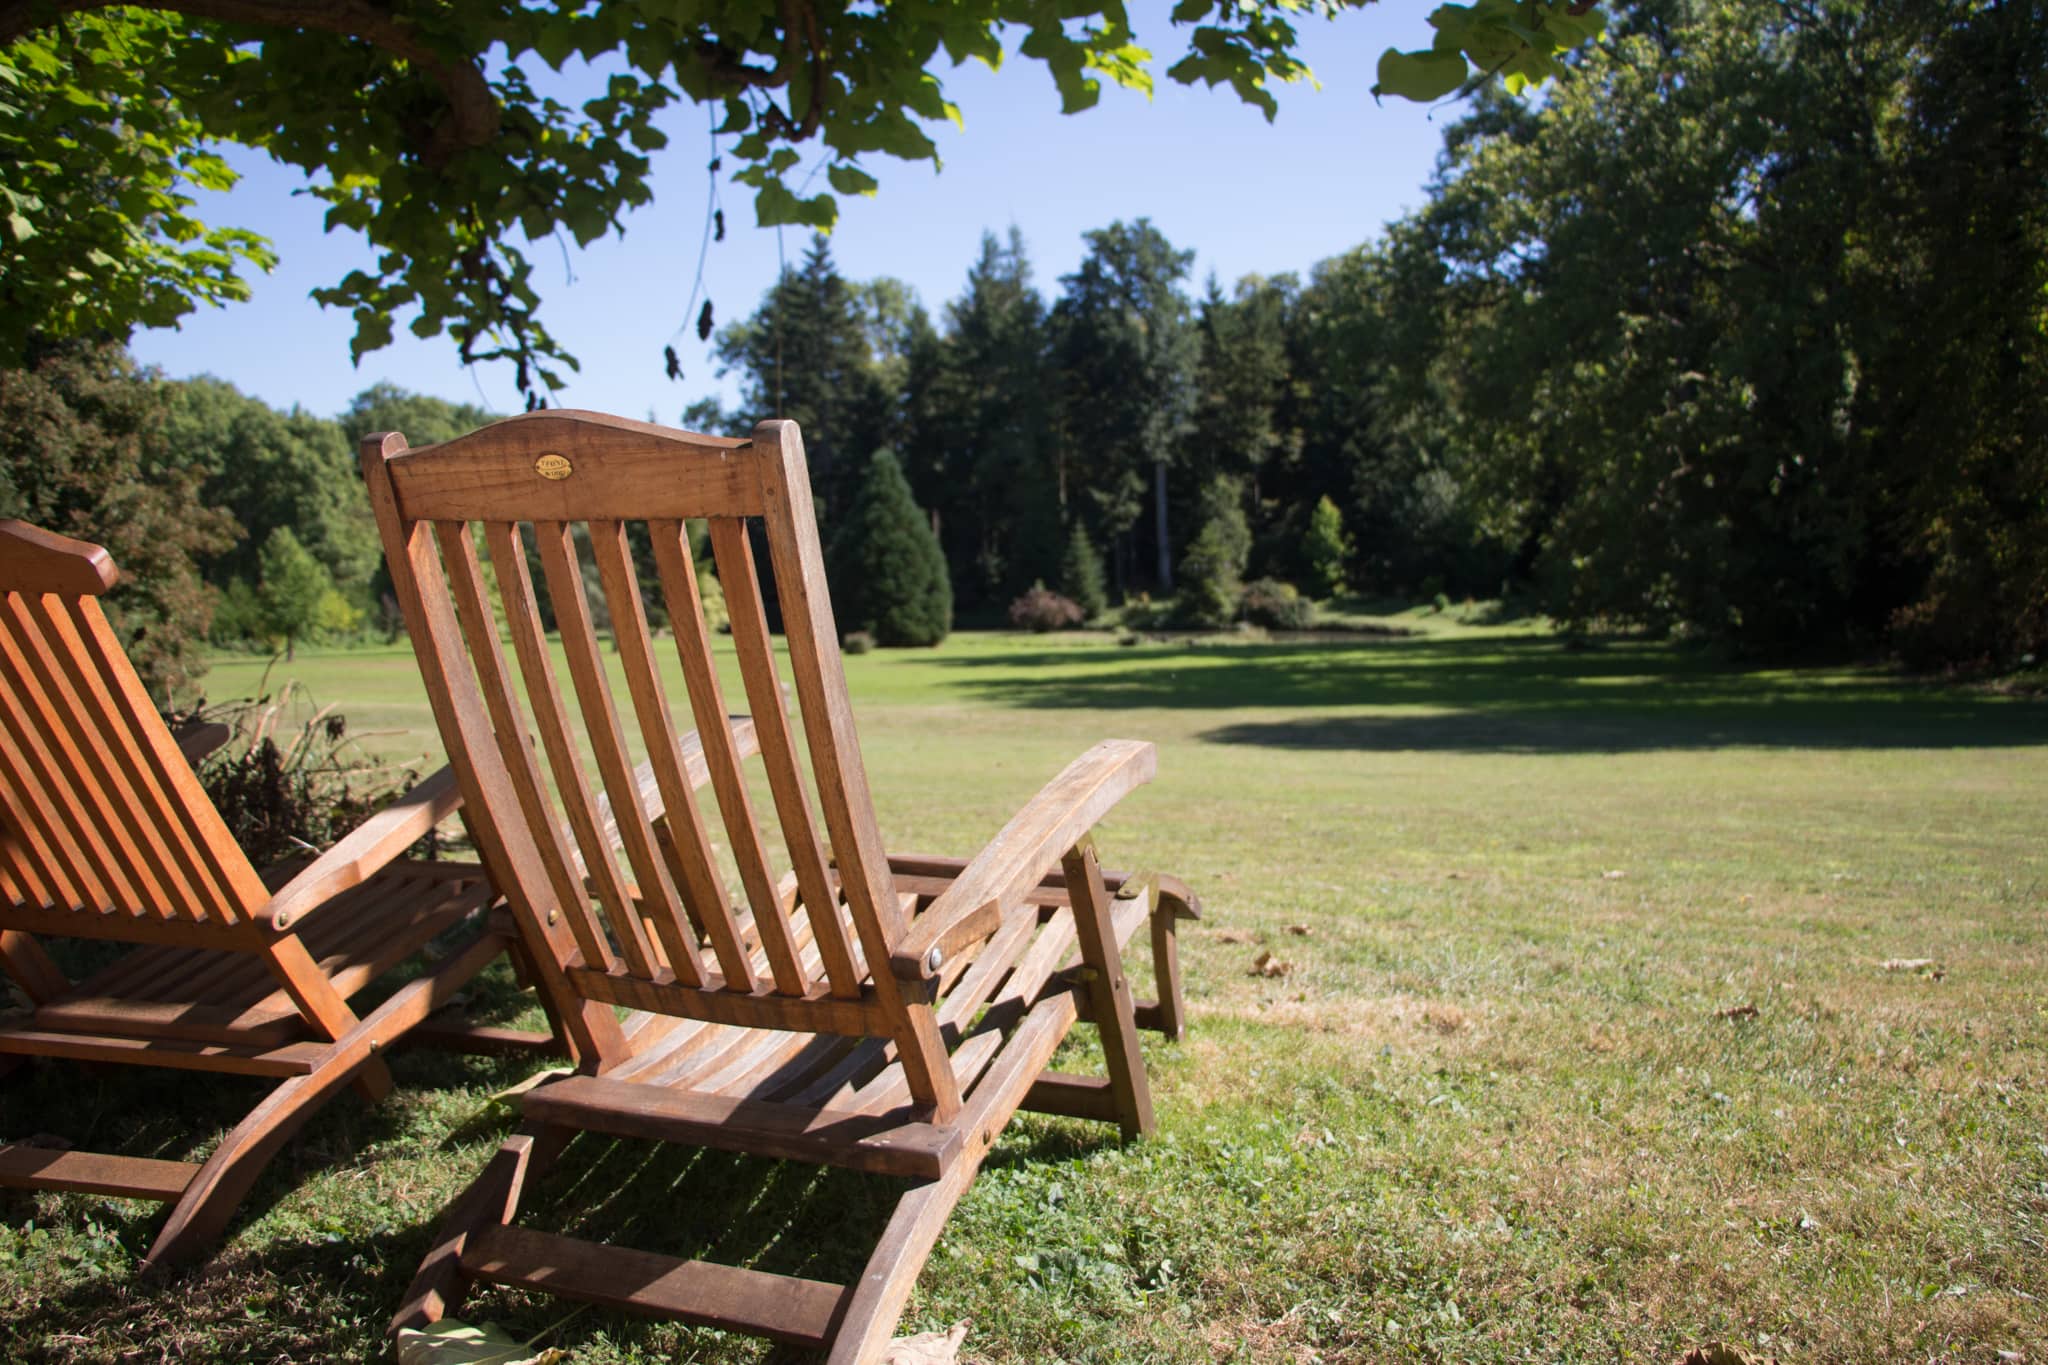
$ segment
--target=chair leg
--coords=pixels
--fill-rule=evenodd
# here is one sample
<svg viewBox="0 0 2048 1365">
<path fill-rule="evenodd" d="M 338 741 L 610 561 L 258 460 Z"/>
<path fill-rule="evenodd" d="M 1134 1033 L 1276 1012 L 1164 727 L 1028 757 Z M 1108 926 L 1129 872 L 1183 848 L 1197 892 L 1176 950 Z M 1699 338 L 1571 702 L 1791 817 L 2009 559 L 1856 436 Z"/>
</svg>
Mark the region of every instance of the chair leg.
<svg viewBox="0 0 2048 1365">
<path fill-rule="evenodd" d="M 572 1135 L 572 1130 L 529 1125 L 506 1140 L 476 1180 L 450 1205 L 432 1248 L 424 1259 L 387 1331 L 393 1334 L 404 1328 L 423 1328 L 459 1308 L 470 1282 L 459 1264 L 469 1235 L 481 1228 L 514 1220 L 527 1181 L 544 1173 Z"/>
<path fill-rule="evenodd" d="M 899 1323 L 907 1300 L 951 1213 L 971 1183 L 981 1162 L 962 1158 L 941 1178 L 905 1192 L 847 1301 L 827 1356 L 827 1365 L 872 1365 L 881 1359 Z"/>
<path fill-rule="evenodd" d="M 325 1074 L 320 1070 L 282 1082 L 224 1138 L 180 1197 L 141 1265 L 145 1272 L 166 1269 L 187 1260 L 209 1245 L 221 1232 L 272 1155 L 308 1120 L 320 1104 L 354 1076 L 354 1069 L 337 1067 Z"/>
<path fill-rule="evenodd" d="M 1063 856 L 1063 869 L 1072 902 L 1082 959 L 1090 971 L 1091 1015 L 1101 1035 L 1111 1090 L 1115 1097 L 1121 1130 L 1126 1140 L 1151 1134 L 1156 1126 L 1137 1033 L 1132 992 L 1122 964 L 1112 922 L 1109 898 L 1092 841 L 1084 840 Z"/>
<path fill-rule="evenodd" d="M 310 1073 L 287 1080 L 265 1097 L 224 1139 L 185 1190 L 141 1265 L 146 1272 L 166 1268 L 190 1257 L 220 1234 L 269 1159 L 339 1088 L 357 1081 L 372 1068 L 383 1070 L 382 1045 L 421 1022 L 502 950 L 502 942 L 486 934 L 452 955 L 431 974 L 409 982 L 329 1046 L 321 1062 Z"/>
</svg>

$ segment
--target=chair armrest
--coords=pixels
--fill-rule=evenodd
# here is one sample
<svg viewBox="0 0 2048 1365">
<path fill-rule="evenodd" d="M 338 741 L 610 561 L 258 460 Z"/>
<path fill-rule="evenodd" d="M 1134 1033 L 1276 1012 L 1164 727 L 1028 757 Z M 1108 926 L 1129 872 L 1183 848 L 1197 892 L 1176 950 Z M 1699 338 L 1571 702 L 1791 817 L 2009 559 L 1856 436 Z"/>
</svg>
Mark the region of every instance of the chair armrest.
<svg viewBox="0 0 2048 1365">
<path fill-rule="evenodd" d="M 1156 749 L 1148 741 L 1110 740 L 1095 745 L 1067 767 L 1020 810 L 915 921 L 890 956 L 890 971 L 904 981 L 920 981 L 934 974 L 947 958 L 996 930 L 1003 910 L 1030 889 L 1128 793 L 1152 779 L 1156 771 Z"/>
<path fill-rule="evenodd" d="M 303 915 L 346 891 L 363 884 L 463 803 L 453 767 L 443 767 L 396 801 L 378 812 L 312 861 L 275 894 L 257 916 L 277 932 L 291 929 Z"/>
<path fill-rule="evenodd" d="M 226 743 L 233 733 L 228 725 L 216 722 L 205 722 L 182 727 L 173 736 L 174 742 L 187 763 L 196 769 L 202 760 Z"/>
</svg>

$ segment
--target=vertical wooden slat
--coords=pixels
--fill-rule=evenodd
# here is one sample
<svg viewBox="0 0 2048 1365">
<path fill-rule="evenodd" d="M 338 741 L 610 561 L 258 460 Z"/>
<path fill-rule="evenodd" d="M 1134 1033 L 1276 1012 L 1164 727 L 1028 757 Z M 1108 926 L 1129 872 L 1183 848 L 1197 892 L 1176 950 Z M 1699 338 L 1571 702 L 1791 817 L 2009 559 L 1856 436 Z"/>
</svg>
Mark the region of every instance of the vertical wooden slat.
<svg viewBox="0 0 2048 1365">
<path fill-rule="evenodd" d="M 757 425 L 753 443 L 762 453 L 764 515 L 791 664 L 826 822 L 841 868 L 842 884 L 867 961 L 873 966 L 872 987 L 883 1008 L 901 1020 L 896 1041 L 913 1098 L 943 1124 L 959 1112 L 961 1095 L 931 1008 L 904 1001 L 894 975 L 882 965 L 905 928 L 874 814 L 852 716 L 823 567 L 808 474 L 795 424 L 780 420 Z"/>
<path fill-rule="evenodd" d="M 156 821 L 149 818 L 139 794 L 128 786 L 108 747 L 109 717 L 75 688 L 59 657 L 60 650 L 44 622 L 36 621 L 23 600 L 10 593 L 5 598 L 0 629 L 11 627 L 57 716 L 69 751 L 68 760 L 93 802 L 136 903 L 129 908 L 146 913 L 167 914 L 167 906 L 189 893 L 163 841 Z M 69 650 L 60 651 L 75 662 Z"/>
<path fill-rule="evenodd" d="M 40 720 L 35 699 L 16 693 L 6 671 L 0 671 L 0 686 L 6 686 L 5 706 L 0 706 L 0 767 L 4 767 L 10 823 L 28 838 L 37 856 L 37 871 L 66 907 L 96 912 L 112 908 L 111 900 L 89 870 L 89 859 L 74 838 L 63 812 L 55 808 L 51 791 L 51 761 L 39 738 Z"/>
<path fill-rule="evenodd" d="M 861 993 L 861 976 L 853 962 L 838 914 L 838 901 L 817 834 L 775 668 L 757 574 L 743 520 L 716 516 L 708 522 L 721 585 L 725 593 L 733 638 L 777 815 L 811 931 L 835 996 L 854 999 Z"/>
<path fill-rule="evenodd" d="M 495 733 L 495 745 L 505 764 L 507 780 L 559 908 L 586 964 L 609 971 L 615 961 L 565 844 L 522 718 L 497 636 L 495 619 L 484 593 L 481 566 L 467 524 L 448 522 L 433 525 L 461 630 Z M 523 552 L 515 541 L 502 550 L 523 562 Z M 499 543 L 492 543 L 494 565 L 501 553 Z"/>
<path fill-rule="evenodd" d="M 167 797 L 162 808 L 179 826 L 200 866 L 222 893 L 212 908 L 223 923 L 249 919 L 269 900 L 269 892 L 230 834 L 172 737 L 135 673 L 96 600 L 88 598 L 64 602 L 64 614 L 77 633 L 94 672 L 105 687 L 151 783 Z"/>
<path fill-rule="evenodd" d="M 621 660 L 666 813 L 663 826 L 671 836 L 662 845 L 708 933 L 729 987 L 757 990 L 754 970 L 717 869 L 704 816 L 683 770 L 678 740 L 655 664 L 648 625 L 622 522 L 615 521 L 590 522 L 590 534 Z M 707 763 L 716 776 L 719 765 L 716 754 L 730 751 L 730 734 L 721 710 L 710 724 L 700 724 L 700 739 Z M 608 703 L 593 723 L 613 716 Z M 695 693 L 686 676 L 686 690 Z"/>
<path fill-rule="evenodd" d="M 486 537 L 526 693 L 555 781 L 555 790 L 583 858 L 586 881 L 603 906 L 627 969 L 640 976 L 651 976 L 655 969 L 645 938 L 645 930 L 601 826 L 592 785 L 574 740 L 539 618 L 537 601 L 523 549 L 523 538 L 512 523 L 486 523 Z M 701 967 L 693 951 L 679 962 L 671 944 L 671 966 L 680 978 L 701 980 Z M 544 525 L 534 528 L 544 549 L 549 533 Z"/>
<path fill-rule="evenodd" d="M 15 704 L 6 707 L 6 723 L 15 729 L 16 742 L 34 763 L 40 755 L 46 813 L 61 829 L 83 862 L 82 870 L 103 907 L 133 914 L 143 911 L 148 898 L 137 889 L 120 851 L 121 838 L 108 838 L 115 821 L 103 792 L 86 771 L 69 727 L 77 717 L 44 684 L 29 656 L 41 647 L 39 631 L 10 629 L 11 621 L 0 620 L 0 669 Z"/>
<path fill-rule="evenodd" d="M 192 918 L 221 904 L 234 904 L 238 894 L 218 877 L 198 850 L 200 839 L 185 828 L 189 812 L 179 804 L 181 794 L 161 783 L 140 749 L 141 739 L 130 730 L 116 705 L 108 678 L 101 673 L 87 651 L 79 620 L 56 604 L 56 598 L 22 597 L 22 608 L 38 623 L 79 699 L 104 722 L 101 730 L 121 788 L 137 819 L 146 827 L 151 848 L 161 849 L 165 884 L 173 893 L 156 911 L 164 916 Z M 219 819 L 208 800 L 205 813 Z"/>
<path fill-rule="evenodd" d="M 800 996 L 809 984 L 799 964 L 789 924 L 782 911 L 748 790 L 726 723 L 726 707 L 710 648 L 710 639 L 683 521 L 649 522 L 657 569 L 684 676 L 686 689 L 718 805 L 778 991 Z"/>
<path fill-rule="evenodd" d="M 360 465 L 399 601 L 409 627 L 428 698 L 464 791 L 463 822 L 520 919 L 529 952 L 524 956 L 551 1018 L 568 1031 L 582 1069 L 595 1072 L 623 1060 L 629 1049 L 611 1007 L 585 998 L 570 988 L 562 966 L 581 952 L 559 909 L 543 900 L 550 886 L 534 838 L 521 819 L 503 749 L 499 746 L 479 690 L 476 671 L 466 654 L 442 562 L 428 527 L 404 518 L 392 487 L 388 461 L 406 448 L 402 436 L 382 432 L 365 438 L 360 447 Z M 482 620 L 492 620 L 486 603 Z"/>
</svg>

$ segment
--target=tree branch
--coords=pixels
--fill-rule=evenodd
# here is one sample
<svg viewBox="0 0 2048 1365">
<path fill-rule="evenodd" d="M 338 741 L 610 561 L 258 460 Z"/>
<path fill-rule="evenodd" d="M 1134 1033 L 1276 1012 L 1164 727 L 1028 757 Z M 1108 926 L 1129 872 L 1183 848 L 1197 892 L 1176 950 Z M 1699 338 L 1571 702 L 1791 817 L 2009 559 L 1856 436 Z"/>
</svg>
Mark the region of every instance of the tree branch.
<svg viewBox="0 0 2048 1365">
<path fill-rule="evenodd" d="M 435 126 L 417 150 L 426 166 L 439 167 L 457 152 L 487 145 L 499 134 L 502 110 L 475 60 L 450 59 L 424 42 L 411 22 L 367 0 L 141 0 L 140 7 L 196 18 L 249 25 L 319 31 L 360 40 L 408 63 L 433 82 L 447 101 L 449 116 Z M 8 44 L 28 33 L 56 23 L 66 14 L 111 8 L 133 0 L 0 0 L 0 44 Z"/>
</svg>

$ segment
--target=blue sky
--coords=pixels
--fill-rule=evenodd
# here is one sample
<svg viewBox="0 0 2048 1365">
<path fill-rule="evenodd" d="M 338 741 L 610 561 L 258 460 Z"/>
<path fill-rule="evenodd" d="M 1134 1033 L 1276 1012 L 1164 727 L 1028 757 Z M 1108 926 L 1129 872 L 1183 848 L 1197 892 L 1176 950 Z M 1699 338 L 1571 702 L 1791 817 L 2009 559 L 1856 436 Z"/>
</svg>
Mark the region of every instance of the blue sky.
<svg viewBox="0 0 2048 1365">
<path fill-rule="evenodd" d="M 935 127 L 944 168 L 878 159 L 866 165 L 882 182 L 874 198 L 844 198 L 831 245 L 843 274 L 859 280 L 887 274 L 908 281 L 935 316 L 959 292 L 984 230 L 1022 229 L 1041 288 L 1050 298 L 1084 253 L 1084 230 L 1146 215 L 1178 246 L 1197 252 L 1193 290 L 1213 271 L 1226 285 L 1244 274 L 1295 271 L 1375 237 L 1384 223 L 1420 203 L 1444 124 L 1457 110 L 1371 100 L 1374 64 L 1388 45 L 1423 46 L 1429 35 L 1423 5 L 1394 0 L 1331 22 L 1303 21 L 1301 51 L 1322 85 L 1285 87 L 1274 123 L 1224 89 L 1182 88 L 1162 76 L 1181 49 L 1159 3 L 1134 5 L 1134 25 L 1161 75 L 1154 97 L 1108 88 L 1096 109 L 1064 117 L 1050 77 L 1039 64 L 1016 58 L 994 73 L 975 62 L 943 74 L 947 95 L 961 108 L 966 128 Z M 321 232 L 321 205 L 292 191 L 304 183 L 298 172 L 240 153 L 244 182 L 206 212 L 271 237 L 283 259 L 274 273 L 256 278 L 252 301 L 193 314 L 180 329 L 137 333 L 134 352 L 175 378 L 210 372 L 275 405 L 332 415 L 374 380 L 509 412 L 520 406 L 508 367 L 462 368 L 446 336 L 420 341 L 400 327 L 395 343 L 350 367 L 348 316 L 313 304 L 308 291 L 371 261 L 359 237 Z M 583 363 L 559 397 L 568 405 L 673 422 L 688 401 L 714 393 L 734 403 L 734 377 L 721 378 L 684 317 L 705 221 L 710 144 L 704 111 L 683 106 L 664 124 L 672 143 L 656 156 L 655 202 L 625 219 L 625 232 L 567 254 L 550 241 L 531 248 L 547 326 Z M 751 313 L 777 273 L 777 233 L 754 226 L 750 192 L 727 181 L 721 189 L 730 231 L 709 253 L 705 281 L 721 322 Z M 683 361 L 683 381 L 665 379 L 660 351 L 673 340 Z M 780 248 L 794 264 L 808 236 L 788 228 Z M 593 78 L 571 72 L 558 96 Z"/>
</svg>

